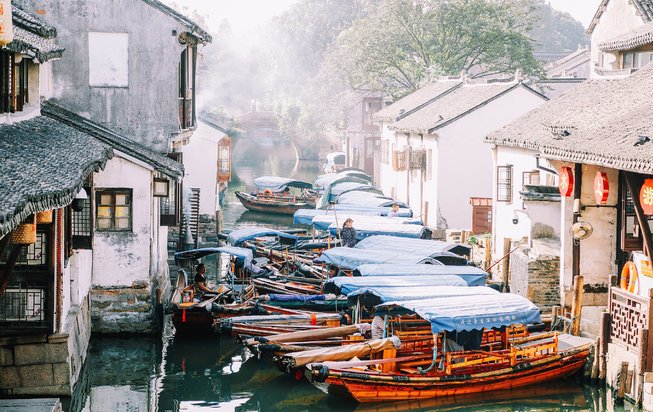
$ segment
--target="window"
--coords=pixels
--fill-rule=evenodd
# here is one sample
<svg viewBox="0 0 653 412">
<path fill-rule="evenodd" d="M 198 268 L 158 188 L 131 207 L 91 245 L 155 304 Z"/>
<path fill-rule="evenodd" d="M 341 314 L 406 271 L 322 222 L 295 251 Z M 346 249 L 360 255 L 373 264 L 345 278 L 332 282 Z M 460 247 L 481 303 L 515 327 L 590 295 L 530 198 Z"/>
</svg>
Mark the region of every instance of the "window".
<svg viewBox="0 0 653 412">
<path fill-rule="evenodd" d="M 525 186 L 528 185 L 540 185 L 540 175 L 539 171 L 535 170 L 533 171 L 523 172 L 522 175 L 522 190 L 525 190 Z"/>
<path fill-rule="evenodd" d="M 179 67 L 179 120 L 181 129 L 187 129 L 195 126 L 195 109 L 194 105 L 195 95 L 195 81 L 196 47 L 188 45 L 182 52 Z"/>
<path fill-rule="evenodd" d="M 231 144 L 231 139 L 228 137 L 224 137 L 218 142 L 218 147 L 217 166 L 218 174 L 217 178 L 218 183 L 225 183 L 230 181 L 231 175 L 231 162 L 230 158 Z"/>
<path fill-rule="evenodd" d="M 130 231 L 132 226 L 132 191 L 129 189 L 104 189 L 96 191 L 96 229 L 99 231 Z"/>
<path fill-rule="evenodd" d="M 497 201 L 510 203 L 512 200 L 512 165 L 505 166 L 497 166 Z"/>
<path fill-rule="evenodd" d="M 0 113 L 12 113 L 18 111 L 22 111 L 25 104 L 29 102 L 28 89 L 28 79 L 29 59 L 17 58 L 15 54 L 3 51 L 0 55 Z"/>
<path fill-rule="evenodd" d="M 93 225 L 91 209 L 91 197 L 83 200 L 83 209 L 79 211 L 72 210 L 72 245 L 74 249 L 92 249 L 92 231 Z M 87 193 L 91 193 L 91 189 L 89 185 L 84 187 Z"/>
<path fill-rule="evenodd" d="M 88 32 L 89 61 L 89 85 L 93 87 L 128 87 L 128 33 L 120 33 Z"/>
<path fill-rule="evenodd" d="M 653 60 L 653 52 L 643 51 L 635 52 L 627 52 L 623 53 L 622 64 L 624 69 L 635 69 L 643 67 Z"/>
<path fill-rule="evenodd" d="M 409 152 L 405 149 L 401 151 L 394 150 L 393 153 L 393 169 L 396 171 L 402 171 L 407 169 L 407 152 Z"/>
</svg>

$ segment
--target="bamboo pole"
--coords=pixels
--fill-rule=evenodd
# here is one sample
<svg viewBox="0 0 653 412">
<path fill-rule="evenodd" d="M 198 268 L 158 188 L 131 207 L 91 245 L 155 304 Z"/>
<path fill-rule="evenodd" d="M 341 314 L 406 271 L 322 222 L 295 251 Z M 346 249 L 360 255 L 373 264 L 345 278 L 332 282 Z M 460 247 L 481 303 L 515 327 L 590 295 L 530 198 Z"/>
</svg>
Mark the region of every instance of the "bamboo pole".
<svg viewBox="0 0 653 412">
<path fill-rule="evenodd" d="M 580 335 L 582 301 L 584 278 L 580 275 L 574 278 L 573 288 L 572 315 L 571 313 L 572 325 L 571 334 L 576 336 Z"/>
<path fill-rule="evenodd" d="M 600 359 L 599 372 L 599 380 L 605 380 L 606 376 L 606 370 L 607 366 L 606 362 L 607 358 L 608 345 L 610 337 L 610 326 L 611 316 L 609 312 L 603 312 L 600 322 L 600 329 L 601 333 L 600 340 L 600 350 L 598 351 L 598 355 Z"/>
<path fill-rule="evenodd" d="M 511 242 L 511 238 L 504 238 L 503 252 L 505 257 L 502 263 L 502 271 L 503 291 L 506 292 L 509 290 L 508 284 L 509 280 L 510 255 Z"/>
</svg>

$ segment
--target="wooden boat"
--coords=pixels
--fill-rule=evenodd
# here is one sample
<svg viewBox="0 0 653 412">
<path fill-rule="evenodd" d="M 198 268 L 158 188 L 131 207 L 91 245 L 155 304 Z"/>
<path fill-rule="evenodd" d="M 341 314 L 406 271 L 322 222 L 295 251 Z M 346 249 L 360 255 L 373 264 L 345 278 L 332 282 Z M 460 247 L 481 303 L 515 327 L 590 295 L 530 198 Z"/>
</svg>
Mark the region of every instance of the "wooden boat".
<svg viewBox="0 0 653 412">
<path fill-rule="evenodd" d="M 397 357 L 392 352 L 382 359 L 348 362 L 325 362 L 310 365 L 310 376 L 317 386 L 333 395 L 341 396 L 345 394 L 360 402 L 392 401 L 437 398 L 516 388 L 570 376 L 581 369 L 590 355 L 592 340 L 560 335 L 556 332 L 529 336 L 508 341 L 506 335 L 501 339 L 506 345 L 500 350 L 463 349 L 454 351 L 447 351 L 437 347 L 449 336 L 492 329 L 499 334 L 505 334 L 499 329 L 515 324 L 528 324 L 539 322 L 539 310 L 530 302 L 521 296 L 510 294 L 475 296 L 470 302 L 469 297 L 456 297 L 433 300 L 423 300 L 385 303 L 377 307 L 377 311 L 387 309 L 396 312 L 403 310 L 415 313 L 430 322 L 435 344 L 431 359 L 412 356 Z"/>
<path fill-rule="evenodd" d="M 237 190 L 235 194 L 244 207 L 251 211 L 265 213 L 292 215 L 299 209 L 308 208 L 314 208 L 316 196 L 312 189 L 312 184 L 303 181 L 272 176 L 265 176 L 255 179 L 254 183 L 257 187 L 257 191 L 253 193 L 245 193 Z M 290 189 L 298 189 L 300 193 L 292 193 Z"/>
</svg>

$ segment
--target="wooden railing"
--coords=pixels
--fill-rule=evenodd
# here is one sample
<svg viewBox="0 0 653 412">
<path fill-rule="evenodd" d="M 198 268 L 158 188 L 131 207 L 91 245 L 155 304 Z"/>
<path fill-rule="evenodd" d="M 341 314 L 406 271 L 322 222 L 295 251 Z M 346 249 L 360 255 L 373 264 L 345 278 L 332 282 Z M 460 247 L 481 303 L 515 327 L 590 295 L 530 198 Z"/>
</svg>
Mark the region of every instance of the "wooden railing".
<svg viewBox="0 0 653 412">
<path fill-rule="evenodd" d="M 653 342 L 653 338 L 651 335 L 653 328 L 651 323 L 653 319 L 650 312 L 651 298 L 637 295 L 615 286 L 611 286 L 609 290 L 609 299 L 608 306 L 611 318 L 610 327 L 610 342 L 622 346 L 629 351 L 635 353 L 640 353 L 640 337 L 642 333 L 647 334 L 647 342 Z"/>
</svg>

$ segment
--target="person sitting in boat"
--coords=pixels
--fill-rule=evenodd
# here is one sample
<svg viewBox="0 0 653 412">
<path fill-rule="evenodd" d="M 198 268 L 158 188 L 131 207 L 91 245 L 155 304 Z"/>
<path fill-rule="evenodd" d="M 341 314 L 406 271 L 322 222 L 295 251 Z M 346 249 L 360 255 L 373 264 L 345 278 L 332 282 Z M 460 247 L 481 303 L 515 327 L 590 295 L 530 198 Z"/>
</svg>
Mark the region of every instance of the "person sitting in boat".
<svg viewBox="0 0 653 412">
<path fill-rule="evenodd" d="M 200 299 L 204 293 L 215 293 L 215 291 L 209 288 L 207 285 L 205 274 L 206 270 L 204 263 L 199 263 L 196 267 L 196 272 L 193 283 L 183 290 L 192 289 L 194 294 L 195 299 Z"/>
<path fill-rule="evenodd" d="M 345 221 L 341 230 L 339 230 L 339 235 L 342 242 L 343 246 L 350 247 L 354 247 L 357 242 L 357 233 L 353 226 L 353 219 L 349 218 L 345 220 Z"/>
<path fill-rule="evenodd" d="M 390 217 L 399 217 L 399 206 L 397 203 L 393 203 L 391 206 L 391 211 L 388 212 L 387 216 Z"/>
</svg>

